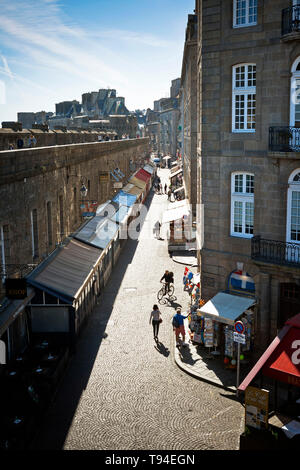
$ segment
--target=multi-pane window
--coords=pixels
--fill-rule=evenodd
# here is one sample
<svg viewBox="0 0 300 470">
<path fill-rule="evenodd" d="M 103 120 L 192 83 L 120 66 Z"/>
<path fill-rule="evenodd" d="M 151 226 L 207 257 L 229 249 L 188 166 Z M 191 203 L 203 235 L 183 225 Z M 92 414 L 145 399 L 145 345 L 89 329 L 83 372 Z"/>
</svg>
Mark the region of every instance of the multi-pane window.
<svg viewBox="0 0 300 470">
<path fill-rule="evenodd" d="M 61 241 L 64 235 L 64 214 L 63 201 L 63 197 L 61 196 L 59 196 L 59 212 L 60 230 L 60 237 Z"/>
<path fill-rule="evenodd" d="M 287 242 L 300 243 L 300 172 L 299 170 L 294 173 L 290 179 L 289 183 L 288 200 L 288 209 L 287 232 Z"/>
<path fill-rule="evenodd" d="M 52 229 L 52 206 L 50 201 L 48 201 L 47 204 L 47 220 L 48 238 L 48 246 L 51 247 L 52 247 L 53 242 Z"/>
<path fill-rule="evenodd" d="M 236 132 L 255 132 L 256 114 L 256 64 L 241 64 L 233 67 L 233 97 L 232 130 Z"/>
<path fill-rule="evenodd" d="M 32 254 L 33 258 L 38 257 L 39 255 L 39 251 L 38 230 L 37 211 L 37 209 L 33 209 L 31 213 L 31 219 L 32 239 Z"/>
<path fill-rule="evenodd" d="M 231 235 L 249 238 L 253 236 L 254 218 L 254 175 L 246 173 L 234 173 L 232 176 L 232 181 L 231 188 L 232 186 L 231 207 Z"/>
<path fill-rule="evenodd" d="M 257 24 L 257 0 L 234 0 L 233 4 L 234 8 L 233 15 L 233 27 L 240 27 L 251 26 Z"/>
</svg>

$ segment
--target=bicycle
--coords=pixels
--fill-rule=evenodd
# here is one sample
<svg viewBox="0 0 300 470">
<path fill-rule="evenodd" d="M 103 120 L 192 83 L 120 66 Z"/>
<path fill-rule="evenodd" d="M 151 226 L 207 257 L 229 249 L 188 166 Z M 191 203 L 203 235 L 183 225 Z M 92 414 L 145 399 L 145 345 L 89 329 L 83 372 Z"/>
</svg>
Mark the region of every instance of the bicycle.
<svg viewBox="0 0 300 470">
<path fill-rule="evenodd" d="M 174 291 L 174 286 L 173 284 L 169 284 L 169 290 L 170 291 L 166 292 L 166 283 L 163 283 L 163 285 L 160 289 L 157 294 L 157 298 L 160 304 L 162 302 L 163 298 L 168 296 L 168 300 L 175 300 L 177 299 L 173 297 Z"/>
</svg>

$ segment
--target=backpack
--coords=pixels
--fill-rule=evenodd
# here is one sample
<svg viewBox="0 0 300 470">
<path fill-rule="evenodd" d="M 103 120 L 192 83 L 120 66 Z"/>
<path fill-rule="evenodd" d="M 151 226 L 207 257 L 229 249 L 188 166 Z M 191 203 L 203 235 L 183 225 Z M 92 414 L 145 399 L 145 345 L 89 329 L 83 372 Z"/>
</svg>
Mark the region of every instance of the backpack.
<svg viewBox="0 0 300 470">
<path fill-rule="evenodd" d="M 172 320 L 172 323 L 173 327 L 178 328 L 179 326 L 179 322 L 176 316 L 177 315 L 175 315 Z"/>
</svg>

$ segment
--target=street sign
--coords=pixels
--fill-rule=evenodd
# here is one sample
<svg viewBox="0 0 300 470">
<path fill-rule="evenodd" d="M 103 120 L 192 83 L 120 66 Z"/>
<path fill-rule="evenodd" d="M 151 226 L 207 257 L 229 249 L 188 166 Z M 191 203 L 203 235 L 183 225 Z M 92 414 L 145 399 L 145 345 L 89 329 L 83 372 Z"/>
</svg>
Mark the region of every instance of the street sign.
<svg viewBox="0 0 300 470">
<path fill-rule="evenodd" d="M 241 344 L 245 344 L 246 342 L 246 338 L 244 334 L 241 334 L 234 332 L 233 336 L 234 342 L 240 343 Z"/>
<path fill-rule="evenodd" d="M 236 321 L 234 325 L 235 332 L 239 334 L 243 334 L 245 330 L 245 327 L 242 321 Z"/>
</svg>

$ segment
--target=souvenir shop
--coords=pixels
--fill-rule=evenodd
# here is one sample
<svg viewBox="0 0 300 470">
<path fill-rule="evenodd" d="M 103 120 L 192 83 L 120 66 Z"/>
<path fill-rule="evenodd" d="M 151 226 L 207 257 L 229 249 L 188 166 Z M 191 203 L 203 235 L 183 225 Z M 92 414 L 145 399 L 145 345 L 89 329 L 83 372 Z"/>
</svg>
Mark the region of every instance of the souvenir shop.
<svg viewBox="0 0 300 470">
<path fill-rule="evenodd" d="M 225 368 L 235 369 L 237 362 L 238 343 L 234 341 L 235 327 L 235 323 L 239 320 L 243 325 L 244 344 L 240 344 L 240 359 L 241 363 L 247 364 L 253 349 L 255 336 L 257 307 L 255 295 L 255 287 L 252 278 L 245 272 L 235 271 L 230 274 L 228 284 L 229 289 L 224 292 L 220 292 L 207 302 L 200 298 L 200 274 L 194 274 L 187 268 L 185 268 L 183 280 L 184 286 L 184 290 L 189 294 L 190 298 L 189 317 L 189 332 L 192 343 L 198 346 L 200 350 L 205 349 L 210 357 L 221 360 L 224 364 Z"/>
</svg>

